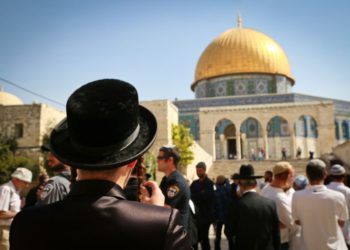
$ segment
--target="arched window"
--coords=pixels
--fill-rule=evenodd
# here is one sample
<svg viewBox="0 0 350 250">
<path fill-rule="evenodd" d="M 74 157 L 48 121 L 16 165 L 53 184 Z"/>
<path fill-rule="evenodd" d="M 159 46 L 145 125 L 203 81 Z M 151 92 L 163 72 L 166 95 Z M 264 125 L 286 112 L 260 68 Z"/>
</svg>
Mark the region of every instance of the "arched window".
<svg viewBox="0 0 350 250">
<path fill-rule="evenodd" d="M 220 135 L 225 135 L 225 129 L 229 126 L 231 125 L 234 126 L 232 122 L 230 120 L 226 119 L 223 119 L 221 120 L 216 124 L 215 129 L 215 138 L 218 139 L 220 138 Z"/>
<path fill-rule="evenodd" d="M 242 134 L 243 132 L 246 136 L 246 138 L 258 138 L 262 136 L 261 130 L 261 126 L 259 122 L 254 118 L 250 118 L 252 117 L 248 118 L 242 123 L 240 130 Z"/>
<path fill-rule="evenodd" d="M 267 127 L 268 137 L 285 137 L 290 136 L 288 125 L 288 122 L 283 118 L 279 116 L 275 116 L 269 121 Z"/>
<path fill-rule="evenodd" d="M 295 125 L 296 136 L 301 137 L 314 138 L 318 138 L 318 128 L 316 120 L 311 116 L 309 115 L 303 115 L 301 116 L 300 116 Z"/>
<path fill-rule="evenodd" d="M 343 137 L 345 140 L 349 140 L 350 139 L 349 130 L 349 126 L 350 122 L 345 120 L 345 121 L 342 122 L 342 131 Z"/>
<path fill-rule="evenodd" d="M 335 131 L 336 139 L 339 140 L 340 140 L 339 127 L 338 121 L 336 119 L 335 124 Z"/>
</svg>

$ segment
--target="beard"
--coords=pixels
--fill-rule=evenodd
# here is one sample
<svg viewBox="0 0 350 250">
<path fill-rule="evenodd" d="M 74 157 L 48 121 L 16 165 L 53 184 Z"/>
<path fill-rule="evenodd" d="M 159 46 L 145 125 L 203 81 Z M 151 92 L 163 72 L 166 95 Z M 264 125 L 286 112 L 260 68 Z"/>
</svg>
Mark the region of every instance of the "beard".
<svg viewBox="0 0 350 250">
<path fill-rule="evenodd" d="M 50 168 L 51 170 L 55 172 L 59 172 L 65 169 L 65 166 L 63 164 L 59 164 L 57 165 L 56 165 Z"/>
</svg>

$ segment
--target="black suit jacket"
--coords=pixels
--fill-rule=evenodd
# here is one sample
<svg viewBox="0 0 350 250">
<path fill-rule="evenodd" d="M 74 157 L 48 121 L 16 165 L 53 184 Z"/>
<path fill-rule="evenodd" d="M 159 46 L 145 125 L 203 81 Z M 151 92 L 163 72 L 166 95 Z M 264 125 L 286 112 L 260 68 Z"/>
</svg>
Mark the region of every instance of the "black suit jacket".
<svg viewBox="0 0 350 250">
<path fill-rule="evenodd" d="M 242 250 L 280 250 L 280 239 L 279 222 L 276 207 L 273 201 L 261 196 L 255 192 L 247 192 L 236 202 L 231 205 L 229 213 L 229 221 L 226 233 L 227 233 L 229 237 L 234 237 L 235 239 L 237 249 Z"/>
<path fill-rule="evenodd" d="M 183 227 L 179 225 L 180 217 L 177 210 L 144 204 L 126 200 L 120 187 L 109 181 L 79 181 L 73 184 L 71 191 L 65 200 L 53 204 L 28 208 L 17 214 L 11 226 L 10 239 L 11 250 L 53 250 L 72 249 L 79 250 L 126 249 L 147 249 L 151 250 L 160 249 L 190 249 L 188 237 Z"/>
</svg>

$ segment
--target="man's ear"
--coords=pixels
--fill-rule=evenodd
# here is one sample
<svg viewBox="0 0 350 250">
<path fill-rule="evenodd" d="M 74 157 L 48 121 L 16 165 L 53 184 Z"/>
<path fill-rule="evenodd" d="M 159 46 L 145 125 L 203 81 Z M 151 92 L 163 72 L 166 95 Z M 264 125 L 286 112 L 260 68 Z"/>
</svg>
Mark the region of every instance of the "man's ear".
<svg viewBox="0 0 350 250">
<path fill-rule="evenodd" d="M 328 174 L 327 170 L 325 170 L 323 175 L 324 177 L 322 178 L 326 179 L 328 175 Z"/>
<path fill-rule="evenodd" d="M 137 163 L 137 159 L 127 165 L 128 167 L 129 168 L 133 169 Z"/>
<path fill-rule="evenodd" d="M 174 157 L 172 156 L 171 155 L 168 159 L 169 162 L 170 160 L 173 165 L 174 163 Z"/>
</svg>

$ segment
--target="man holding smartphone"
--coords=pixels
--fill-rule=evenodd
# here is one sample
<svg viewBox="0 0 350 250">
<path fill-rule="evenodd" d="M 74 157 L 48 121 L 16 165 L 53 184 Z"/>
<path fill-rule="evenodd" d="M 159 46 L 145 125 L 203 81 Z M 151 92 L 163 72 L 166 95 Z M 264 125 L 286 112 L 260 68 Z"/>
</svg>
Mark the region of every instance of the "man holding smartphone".
<svg viewBox="0 0 350 250">
<path fill-rule="evenodd" d="M 69 98 L 66 105 L 67 118 L 60 122 L 51 133 L 50 140 L 50 147 L 54 155 L 65 164 L 77 169 L 77 181 L 72 184 L 71 191 L 64 200 L 48 205 L 31 207 L 21 212 L 15 217 L 11 229 L 10 241 L 12 250 L 26 250 L 30 249 L 43 250 L 52 249 L 101 250 L 121 247 L 129 250 L 150 249 L 190 249 L 185 229 L 179 225 L 180 215 L 176 209 L 164 208 L 164 197 L 156 183 L 147 181 L 144 185 L 152 187 L 152 196 L 144 188 L 142 200 L 145 204 L 126 200 L 123 191 L 137 159 L 151 147 L 155 139 L 157 128 L 157 123 L 153 114 L 145 108 L 139 105 L 137 90 L 130 84 L 119 80 L 103 79 L 86 84 L 75 91 Z M 40 235 L 40 241 L 35 239 Z"/>
</svg>

